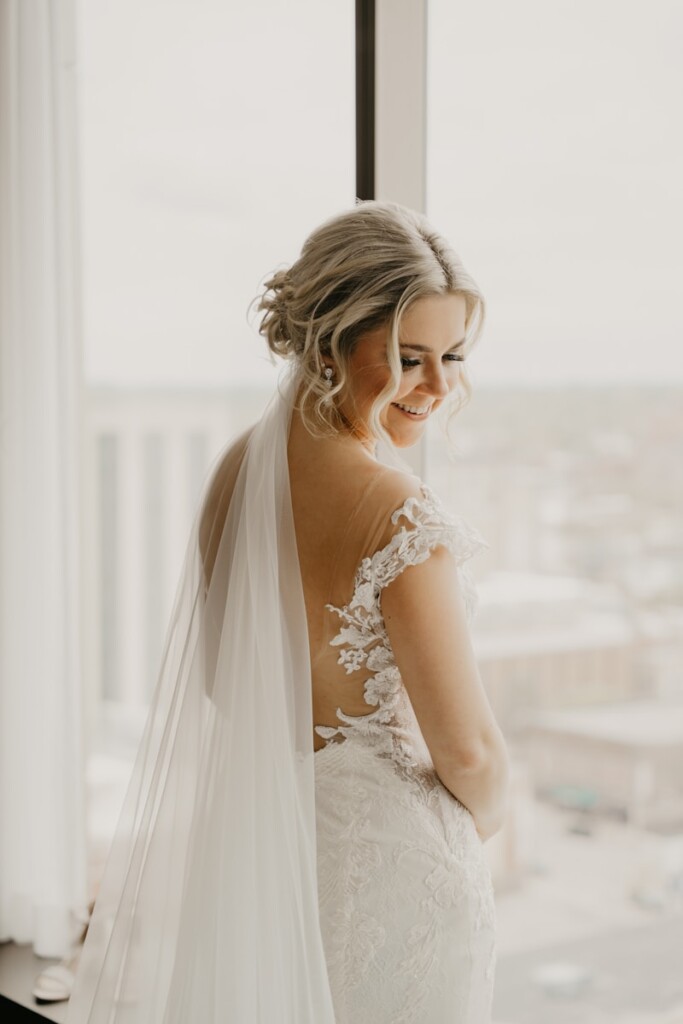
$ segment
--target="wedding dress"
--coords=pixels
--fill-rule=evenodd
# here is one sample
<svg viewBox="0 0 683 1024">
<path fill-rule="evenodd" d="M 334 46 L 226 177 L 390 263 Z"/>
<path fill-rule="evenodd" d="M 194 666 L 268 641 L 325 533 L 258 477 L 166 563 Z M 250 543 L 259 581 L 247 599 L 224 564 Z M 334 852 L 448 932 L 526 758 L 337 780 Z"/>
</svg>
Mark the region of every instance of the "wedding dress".
<svg viewBox="0 0 683 1024">
<path fill-rule="evenodd" d="M 396 665 L 381 614 L 381 591 L 403 571 L 443 545 L 453 554 L 469 618 L 476 607 L 476 590 L 462 563 L 486 543 L 465 521 L 446 512 L 426 485 L 392 512 L 390 541 L 375 549 L 375 530 L 350 531 L 334 556 L 331 594 L 339 597 L 318 610 L 327 617 L 324 649 L 332 660 L 312 659 L 287 457 L 287 443 L 297 382 L 293 371 L 279 385 L 258 424 L 218 455 L 203 491 L 189 542 L 146 725 L 89 926 L 67 1014 L 67 1024 L 460 1024 L 488 1024 L 495 966 L 495 911 L 490 873 L 471 813 L 439 782 Z M 339 685 L 338 724 L 315 724 L 312 689 L 321 669 Z M 345 678 L 364 693 L 365 713 L 346 714 L 342 683 Z M 348 568 L 359 545 L 363 551 L 348 588 Z M 369 489 L 358 506 L 373 509 Z M 326 745 L 314 752 L 313 729 Z"/>
<path fill-rule="evenodd" d="M 422 497 L 410 497 L 390 517 L 397 530 L 387 545 L 361 560 L 356 572 L 352 597 L 343 607 L 327 606 L 341 627 L 331 640 L 348 675 L 362 677 L 366 701 L 373 709 L 355 717 L 338 710 L 339 725 L 314 727 L 328 743 L 315 754 L 317 837 L 320 915 L 337 1023 L 346 1024 L 482 1024 L 490 1019 L 496 956 L 494 895 L 489 867 L 471 814 L 439 781 L 394 659 L 380 607 L 381 591 L 409 566 L 423 562 L 439 544 L 446 546 L 456 558 L 468 620 L 476 610 L 476 588 L 462 563 L 486 544 L 464 519 L 448 514 L 432 491 L 422 483 Z"/>
</svg>

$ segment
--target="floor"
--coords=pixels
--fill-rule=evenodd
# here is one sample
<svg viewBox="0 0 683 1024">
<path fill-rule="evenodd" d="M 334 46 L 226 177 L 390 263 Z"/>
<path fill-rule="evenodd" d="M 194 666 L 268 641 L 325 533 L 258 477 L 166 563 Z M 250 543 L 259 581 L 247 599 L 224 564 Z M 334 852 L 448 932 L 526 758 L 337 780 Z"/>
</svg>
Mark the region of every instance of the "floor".
<svg viewBox="0 0 683 1024">
<path fill-rule="evenodd" d="M 0 943 L 0 992 L 5 998 L 30 1009 L 40 1018 L 64 1023 L 67 1007 L 67 1002 L 38 1005 L 30 993 L 35 979 L 49 964 L 56 964 L 60 960 L 50 960 L 35 956 L 31 944 L 17 945 L 11 942 Z M 14 1019 L 7 1015 L 3 1007 L 2 1021 Z M 16 1020 L 22 1020 L 18 1015 Z"/>
<path fill-rule="evenodd" d="M 87 784 L 90 795 L 88 829 L 88 891 L 91 897 L 96 894 L 96 882 L 102 872 L 131 771 L 132 759 L 98 754 L 91 757 L 88 766 Z M 31 993 L 36 978 L 48 965 L 60 963 L 60 959 L 48 959 L 35 956 L 31 944 L 19 945 L 12 942 L 0 943 L 0 996 L 29 1009 L 38 1015 L 37 1019 L 65 1022 L 68 1002 L 37 1004 Z M 4 1024 L 14 1021 L 14 1016 L 8 1016 L 5 1006 L 0 1004 L 0 1021 Z"/>
</svg>

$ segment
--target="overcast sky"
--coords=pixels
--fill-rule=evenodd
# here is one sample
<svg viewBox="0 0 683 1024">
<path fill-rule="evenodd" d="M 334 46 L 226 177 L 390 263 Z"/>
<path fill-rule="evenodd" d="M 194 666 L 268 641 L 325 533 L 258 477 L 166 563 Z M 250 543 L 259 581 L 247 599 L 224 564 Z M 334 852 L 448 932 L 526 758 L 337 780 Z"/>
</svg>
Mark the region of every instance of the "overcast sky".
<svg viewBox="0 0 683 1024">
<path fill-rule="evenodd" d="M 260 0 L 250 5 L 218 0 L 80 0 L 80 106 L 86 369 L 88 380 L 127 383 L 225 383 L 272 378 L 263 343 L 247 321 L 247 307 L 268 271 L 294 259 L 307 233 L 321 220 L 352 204 L 354 196 L 353 4 L 348 0 Z M 676 0 L 572 0 L 460 3 L 455 0 L 429 0 L 428 214 L 456 248 L 488 298 L 488 329 L 471 363 L 475 383 L 683 381 L 683 317 L 681 313 L 683 145 L 681 127 L 683 5 Z"/>
</svg>

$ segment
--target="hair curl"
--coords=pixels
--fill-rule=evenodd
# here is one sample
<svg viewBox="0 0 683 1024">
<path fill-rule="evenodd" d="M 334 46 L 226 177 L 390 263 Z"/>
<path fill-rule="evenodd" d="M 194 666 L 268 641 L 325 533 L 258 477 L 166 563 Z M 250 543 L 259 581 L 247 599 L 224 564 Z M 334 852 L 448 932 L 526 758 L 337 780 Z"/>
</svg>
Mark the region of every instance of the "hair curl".
<svg viewBox="0 0 683 1024">
<path fill-rule="evenodd" d="M 402 371 L 399 350 L 399 332 L 403 314 L 415 300 L 431 295 L 452 293 L 464 296 L 466 304 L 465 356 L 480 337 L 484 325 L 485 303 L 480 290 L 446 240 L 434 230 L 423 215 L 397 204 L 372 200 L 359 202 L 354 208 L 324 222 L 306 239 L 299 257 L 290 268 L 277 270 L 266 281 L 256 309 L 263 314 L 259 327 L 271 353 L 297 362 L 301 383 L 300 406 L 303 420 L 312 435 L 342 430 L 344 423 L 335 403 L 335 396 L 344 390 L 350 376 L 348 360 L 362 334 L 385 325 L 391 326 L 387 355 L 391 376 L 386 386 L 374 400 L 370 413 L 370 428 L 376 436 L 389 440 L 379 415 L 399 389 Z M 471 386 L 463 364 L 455 401 L 448 404 L 453 416 L 471 397 Z M 336 373 L 332 388 L 324 379 L 324 355 L 333 361 Z"/>
</svg>

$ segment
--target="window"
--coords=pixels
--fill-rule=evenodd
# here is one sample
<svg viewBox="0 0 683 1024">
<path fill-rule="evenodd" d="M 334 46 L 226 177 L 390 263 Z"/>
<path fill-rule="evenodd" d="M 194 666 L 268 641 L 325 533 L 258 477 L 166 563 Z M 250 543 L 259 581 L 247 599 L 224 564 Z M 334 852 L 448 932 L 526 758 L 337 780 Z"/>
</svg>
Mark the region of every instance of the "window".
<svg viewBox="0 0 683 1024">
<path fill-rule="evenodd" d="M 492 544 L 472 568 L 479 580 L 480 610 L 473 632 L 481 673 L 515 761 L 513 811 L 505 842 L 490 850 L 507 889 L 498 893 L 500 941 L 494 1019 L 519 1022 L 593 1018 L 597 1012 L 626 1022 L 636 1005 L 654 1022 L 681 1002 L 670 960 L 653 952 L 668 946 L 681 910 L 683 810 L 683 684 L 672 685 L 672 644 L 681 667 L 683 609 L 683 469 L 683 358 L 679 293 L 683 158 L 679 100 L 683 78 L 677 47 L 683 12 L 676 5 L 611 2 L 459 4 L 430 0 L 428 39 L 427 214 L 452 242 L 488 299 L 488 323 L 481 344 L 469 357 L 474 399 L 451 425 L 456 447 L 451 459 L 439 428 L 432 423 L 426 458 L 429 480 Z"/>
<path fill-rule="evenodd" d="M 257 419 L 276 377 L 265 344 L 248 320 L 248 308 L 269 272 L 295 258 L 310 228 L 354 202 L 354 6 L 301 0 L 241 5 L 212 0 L 176 3 L 89 0 L 79 4 L 81 74 L 80 107 L 87 424 L 85 567 L 86 678 L 90 689 L 90 775 L 102 810 L 106 803 L 105 783 L 115 777 L 125 784 L 160 663 L 165 631 L 201 484 L 215 455 L 242 426 Z M 111 809 L 94 828 L 113 829 L 119 785 Z"/>
</svg>

